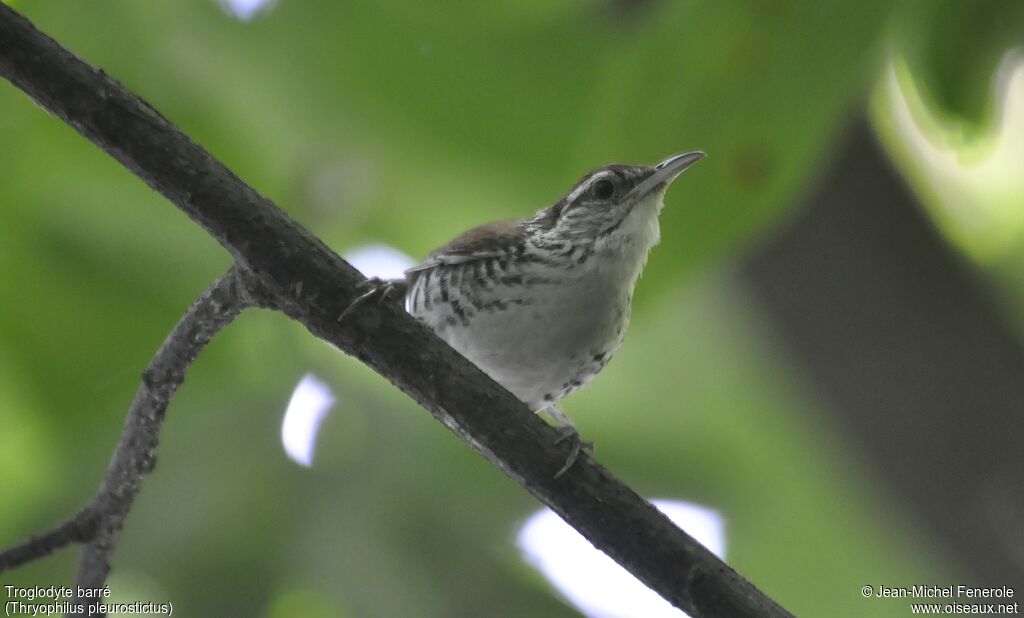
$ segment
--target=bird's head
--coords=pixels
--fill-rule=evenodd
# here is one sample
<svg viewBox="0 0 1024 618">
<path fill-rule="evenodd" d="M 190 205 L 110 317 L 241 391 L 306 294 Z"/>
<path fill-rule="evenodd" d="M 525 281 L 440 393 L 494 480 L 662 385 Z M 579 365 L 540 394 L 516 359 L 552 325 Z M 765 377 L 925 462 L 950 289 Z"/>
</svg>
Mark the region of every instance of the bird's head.
<svg viewBox="0 0 1024 618">
<path fill-rule="evenodd" d="M 589 244 L 593 248 L 614 247 L 624 244 L 642 245 L 645 251 L 658 241 L 657 217 L 663 206 L 663 199 L 668 186 L 685 170 L 705 156 L 700 150 L 671 156 L 653 166 L 610 164 L 594 170 L 583 176 L 563 198 L 551 206 L 537 213 L 528 223 L 540 241 L 550 243 Z"/>
</svg>

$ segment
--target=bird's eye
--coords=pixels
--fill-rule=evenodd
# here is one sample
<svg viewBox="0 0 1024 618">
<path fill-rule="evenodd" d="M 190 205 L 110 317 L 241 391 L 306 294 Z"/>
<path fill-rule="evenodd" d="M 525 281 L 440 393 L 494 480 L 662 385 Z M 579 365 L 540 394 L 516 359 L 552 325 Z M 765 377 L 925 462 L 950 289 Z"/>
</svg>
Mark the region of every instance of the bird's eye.
<svg viewBox="0 0 1024 618">
<path fill-rule="evenodd" d="M 606 200 L 612 197 L 615 191 L 615 186 L 610 180 L 602 179 L 595 182 L 591 190 L 595 197 L 602 200 Z"/>
</svg>

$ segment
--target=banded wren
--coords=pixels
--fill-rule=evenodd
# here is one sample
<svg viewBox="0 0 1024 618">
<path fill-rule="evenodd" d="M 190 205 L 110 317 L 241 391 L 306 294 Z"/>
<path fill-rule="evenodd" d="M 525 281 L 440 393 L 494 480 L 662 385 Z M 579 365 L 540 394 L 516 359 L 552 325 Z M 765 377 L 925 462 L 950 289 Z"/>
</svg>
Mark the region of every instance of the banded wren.
<svg viewBox="0 0 1024 618">
<path fill-rule="evenodd" d="M 557 404 L 562 398 L 586 385 L 603 369 L 622 342 L 630 318 L 632 294 L 651 248 L 660 240 L 658 219 L 667 187 L 682 172 L 705 156 L 700 150 L 671 156 L 654 166 L 611 164 L 585 174 L 563 198 L 529 218 L 499 221 L 471 229 L 429 255 L 423 262 L 407 271 L 405 281 L 386 282 L 392 290 L 404 290 L 405 309 L 536 412 L 545 412 L 559 424 L 563 439 L 572 439 L 571 455 L 556 477 L 565 472 L 577 458 L 583 443 L 570 419 Z"/>
</svg>

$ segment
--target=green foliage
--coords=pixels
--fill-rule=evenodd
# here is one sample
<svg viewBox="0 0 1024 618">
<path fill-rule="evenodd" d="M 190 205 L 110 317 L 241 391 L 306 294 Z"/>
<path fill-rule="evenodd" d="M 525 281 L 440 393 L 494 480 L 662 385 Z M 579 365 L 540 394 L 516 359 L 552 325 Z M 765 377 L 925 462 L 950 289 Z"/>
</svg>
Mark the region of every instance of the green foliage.
<svg viewBox="0 0 1024 618">
<path fill-rule="evenodd" d="M 922 0 L 905 4 L 894 23 L 890 40 L 891 66 L 879 79 L 873 102 L 873 118 L 881 138 L 941 232 L 991 277 L 995 291 L 1005 300 L 1009 319 L 1024 331 L 1024 203 L 1024 41 L 1024 3 L 998 0 L 967 2 Z"/>
<path fill-rule="evenodd" d="M 944 114 L 955 116 L 967 125 L 983 128 L 990 121 L 994 105 L 991 81 L 997 67 L 1007 50 L 1024 45 L 1024 4 L 1016 0 L 981 0 L 969 2 L 958 0 L 917 0 L 905 3 L 896 22 L 894 42 L 907 57 L 913 71 L 927 86 L 929 100 Z"/>
<path fill-rule="evenodd" d="M 703 148 L 710 156 L 672 186 L 661 237 L 639 289 L 640 307 L 622 353 L 592 386 L 566 403 L 585 435 L 600 443 L 599 459 L 649 495 L 698 501 L 721 511 L 727 520 L 731 564 L 799 615 L 906 615 L 906 607 L 857 599 L 864 583 L 904 584 L 949 575 L 949 567 L 924 566 L 930 550 L 856 464 L 834 428 L 818 420 L 823 406 L 787 364 L 727 274 L 727 264 L 786 215 L 816 176 L 830 145 L 880 73 L 886 40 L 907 45 L 912 67 L 950 110 L 976 117 L 988 90 L 988 70 L 1024 24 L 1021 2 L 907 2 L 895 22 L 888 2 L 609 2 L 593 0 L 425 3 L 412 0 L 286 1 L 249 24 L 231 20 L 211 1 L 20 2 L 36 25 L 137 92 L 235 171 L 340 251 L 368 242 L 386 242 L 418 257 L 469 226 L 497 218 L 527 215 L 556 199 L 587 169 L 611 161 L 653 162 L 673 152 Z M 247 313 L 203 354 L 170 410 L 155 474 L 147 480 L 114 562 L 129 590 L 169 599 L 183 615 L 467 615 L 571 615 L 571 611 L 518 558 L 511 536 L 537 504 L 383 381 L 279 316 Z M 145 362 L 190 301 L 230 260 L 204 232 L 74 132 L 5 83 L 0 92 L 0 448 L 6 491 L 0 530 L 3 544 L 50 525 L 84 504 L 101 477 Z M 340 400 L 323 428 L 314 469 L 301 469 L 285 458 L 276 432 L 292 386 L 311 369 L 332 385 Z M 68 584 L 75 556 L 67 552 L 4 577 L 4 584 Z"/>
</svg>

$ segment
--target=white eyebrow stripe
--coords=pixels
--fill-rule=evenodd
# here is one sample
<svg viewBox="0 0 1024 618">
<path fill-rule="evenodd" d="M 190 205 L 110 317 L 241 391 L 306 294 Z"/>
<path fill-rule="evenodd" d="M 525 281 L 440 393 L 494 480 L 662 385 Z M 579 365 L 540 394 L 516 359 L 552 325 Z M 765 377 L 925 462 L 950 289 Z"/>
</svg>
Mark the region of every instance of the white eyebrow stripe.
<svg viewBox="0 0 1024 618">
<path fill-rule="evenodd" d="M 566 204 L 572 204 L 579 196 L 582 192 L 589 188 L 590 182 L 586 183 L 582 183 L 569 194 L 566 199 Z"/>
<path fill-rule="evenodd" d="M 586 182 L 582 183 L 567 196 L 566 201 L 570 204 L 574 202 L 582 193 L 590 188 L 596 181 L 610 177 L 615 177 L 614 172 L 608 171 L 604 171 L 591 176 Z"/>
</svg>

